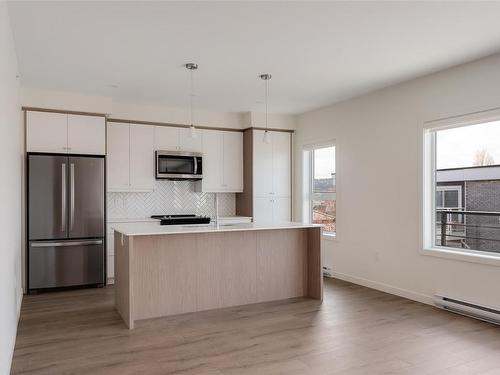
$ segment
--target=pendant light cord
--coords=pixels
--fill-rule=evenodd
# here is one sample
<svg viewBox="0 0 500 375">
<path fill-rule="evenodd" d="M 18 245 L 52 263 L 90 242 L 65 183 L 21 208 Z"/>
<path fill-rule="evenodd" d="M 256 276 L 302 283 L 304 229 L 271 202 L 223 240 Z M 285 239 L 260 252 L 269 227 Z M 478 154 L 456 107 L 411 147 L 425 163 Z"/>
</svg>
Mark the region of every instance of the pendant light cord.
<svg viewBox="0 0 500 375">
<path fill-rule="evenodd" d="M 193 75 L 194 73 L 192 69 L 190 71 L 190 124 L 192 127 L 194 123 L 193 106 L 194 86 L 194 77 Z"/>
<path fill-rule="evenodd" d="M 268 129 L 268 80 L 265 80 L 265 110 L 266 112 L 265 116 L 266 128 L 266 132 Z"/>
</svg>

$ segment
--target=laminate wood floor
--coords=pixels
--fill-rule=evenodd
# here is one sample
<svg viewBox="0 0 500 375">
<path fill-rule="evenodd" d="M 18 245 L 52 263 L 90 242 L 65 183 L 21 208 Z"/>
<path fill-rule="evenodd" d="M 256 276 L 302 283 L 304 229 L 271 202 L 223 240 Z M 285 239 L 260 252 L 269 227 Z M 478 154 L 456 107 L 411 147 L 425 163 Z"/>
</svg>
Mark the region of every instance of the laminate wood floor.
<svg viewBox="0 0 500 375">
<path fill-rule="evenodd" d="M 297 299 L 188 314 L 139 322 L 133 332 L 127 329 L 114 309 L 113 288 L 84 290 L 28 296 L 24 297 L 12 369 L 13 374 L 184 374 L 224 375 L 247 374 L 314 374 L 500 374 L 500 327 L 474 320 L 401 298 L 337 280 L 327 279 L 325 283 L 325 299 L 322 305 L 313 300 Z"/>
</svg>

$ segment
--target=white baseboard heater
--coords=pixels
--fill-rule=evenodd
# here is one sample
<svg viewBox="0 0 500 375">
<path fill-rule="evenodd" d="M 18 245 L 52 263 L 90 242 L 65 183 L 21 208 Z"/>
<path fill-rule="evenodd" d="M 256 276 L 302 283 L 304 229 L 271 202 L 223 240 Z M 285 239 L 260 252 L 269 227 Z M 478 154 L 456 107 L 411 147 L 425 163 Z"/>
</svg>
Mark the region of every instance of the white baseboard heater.
<svg viewBox="0 0 500 375">
<path fill-rule="evenodd" d="M 478 305 L 444 296 L 438 295 L 434 295 L 434 303 L 436 306 L 445 310 L 457 313 L 463 315 L 500 325 L 500 311 L 495 309 Z"/>
</svg>

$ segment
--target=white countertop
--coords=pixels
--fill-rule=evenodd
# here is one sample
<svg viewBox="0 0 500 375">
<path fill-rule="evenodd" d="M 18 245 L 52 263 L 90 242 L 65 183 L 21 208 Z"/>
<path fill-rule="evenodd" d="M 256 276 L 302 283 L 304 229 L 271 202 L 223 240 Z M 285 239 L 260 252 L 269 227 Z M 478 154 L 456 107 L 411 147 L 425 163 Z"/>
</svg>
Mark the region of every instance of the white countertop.
<svg viewBox="0 0 500 375">
<path fill-rule="evenodd" d="M 112 229 L 127 236 L 142 236 L 157 235 L 180 234 L 185 234 L 219 232 L 246 231 L 261 230 L 290 229 L 321 227 L 321 225 L 315 224 L 305 224 L 293 222 L 275 223 L 277 224 L 254 223 L 227 225 L 222 225 L 217 228 L 214 224 L 194 225 L 160 225 L 159 222 L 137 222 L 133 223 L 121 223 L 111 224 Z"/>
</svg>

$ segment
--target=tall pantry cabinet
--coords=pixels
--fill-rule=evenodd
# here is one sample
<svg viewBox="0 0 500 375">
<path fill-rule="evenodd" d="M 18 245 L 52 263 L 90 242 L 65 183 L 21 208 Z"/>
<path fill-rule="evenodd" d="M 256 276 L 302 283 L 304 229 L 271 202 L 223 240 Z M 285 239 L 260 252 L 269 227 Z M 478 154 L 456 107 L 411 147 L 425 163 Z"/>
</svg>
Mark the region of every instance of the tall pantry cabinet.
<svg viewBox="0 0 500 375">
<path fill-rule="evenodd" d="M 237 215 L 252 216 L 255 223 L 275 223 L 291 221 L 291 154 L 292 134 L 287 131 L 270 131 L 270 142 L 266 144 L 263 140 L 265 131 L 256 129 L 247 129 L 244 134 L 244 185 L 245 189 L 242 194 L 237 194 L 236 203 Z"/>
</svg>

